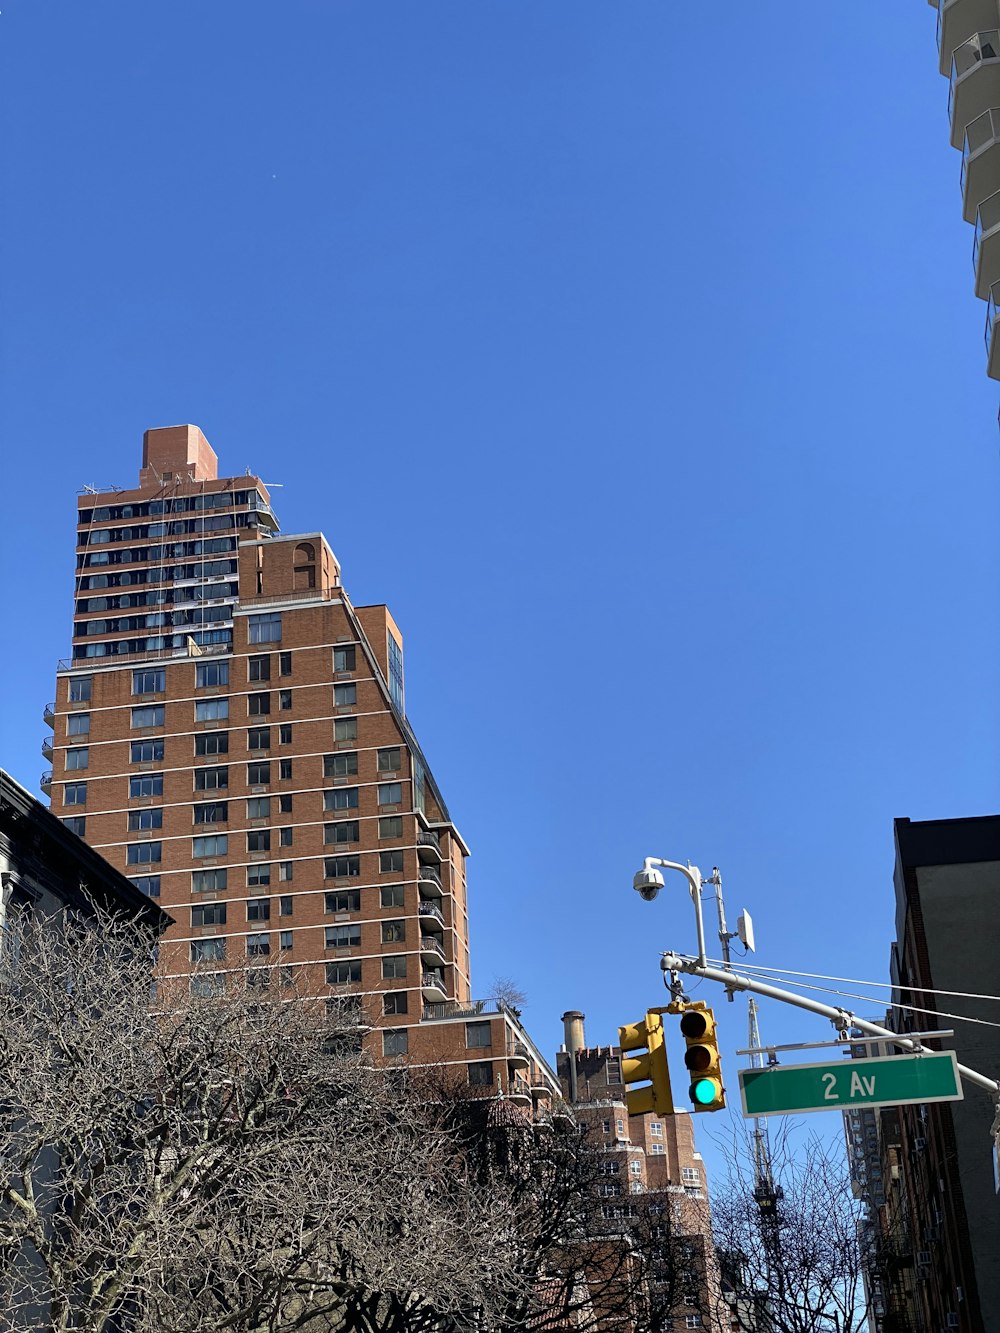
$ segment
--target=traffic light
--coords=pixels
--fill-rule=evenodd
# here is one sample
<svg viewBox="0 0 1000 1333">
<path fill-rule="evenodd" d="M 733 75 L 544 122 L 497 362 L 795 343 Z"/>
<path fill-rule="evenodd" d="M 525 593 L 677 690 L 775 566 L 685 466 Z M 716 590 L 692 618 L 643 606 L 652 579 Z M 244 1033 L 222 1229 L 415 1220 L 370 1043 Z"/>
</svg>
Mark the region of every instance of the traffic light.
<svg viewBox="0 0 1000 1333">
<path fill-rule="evenodd" d="M 629 1115 L 638 1115 L 654 1112 L 662 1116 L 672 1115 L 674 1110 L 661 1016 L 658 1011 L 648 1011 L 643 1021 L 619 1027 L 619 1044 L 622 1051 L 622 1079 L 626 1086 L 626 1104 Z M 625 1057 L 625 1052 L 643 1051 L 643 1054 Z M 633 1088 L 636 1083 L 646 1085 Z"/>
<path fill-rule="evenodd" d="M 689 1094 L 695 1112 L 717 1111 L 726 1107 L 714 1013 L 700 1001 L 685 1010 L 682 1016 L 680 1027 L 686 1042 L 685 1064 L 691 1075 Z"/>
</svg>

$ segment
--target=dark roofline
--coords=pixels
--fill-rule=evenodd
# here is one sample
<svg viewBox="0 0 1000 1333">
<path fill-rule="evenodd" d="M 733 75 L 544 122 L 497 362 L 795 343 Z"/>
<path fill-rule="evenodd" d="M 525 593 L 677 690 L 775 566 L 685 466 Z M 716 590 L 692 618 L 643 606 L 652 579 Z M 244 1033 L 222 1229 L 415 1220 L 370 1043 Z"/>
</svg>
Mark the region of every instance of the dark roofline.
<svg viewBox="0 0 1000 1333">
<path fill-rule="evenodd" d="M 0 768 L 0 831 L 12 835 L 17 821 L 24 820 L 39 833 L 45 842 L 41 860 L 55 873 L 60 860 L 65 863 L 66 870 L 63 897 L 72 905 L 86 910 L 89 898 L 104 908 L 123 912 L 162 933 L 174 920 L 84 841 L 70 830 L 48 809 L 4 770 Z"/>
<path fill-rule="evenodd" d="M 904 868 L 1000 861 L 1000 815 L 985 816 L 913 822 L 907 818 L 897 818 L 894 822 L 895 839 L 899 864 Z"/>
</svg>

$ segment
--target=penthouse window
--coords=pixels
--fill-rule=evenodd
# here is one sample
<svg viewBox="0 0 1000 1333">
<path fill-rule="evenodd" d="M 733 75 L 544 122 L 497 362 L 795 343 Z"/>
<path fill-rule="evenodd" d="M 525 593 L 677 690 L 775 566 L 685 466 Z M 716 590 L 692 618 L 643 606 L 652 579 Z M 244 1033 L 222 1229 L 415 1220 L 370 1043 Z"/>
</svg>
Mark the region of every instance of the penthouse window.
<svg viewBox="0 0 1000 1333">
<path fill-rule="evenodd" d="M 224 686 L 229 685 L 229 665 L 228 661 L 203 663 L 196 665 L 196 688 L 204 688 Z"/>
<path fill-rule="evenodd" d="M 194 770 L 194 782 L 195 790 L 216 790 L 228 788 L 228 766 L 215 766 L 211 767 L 198 768 Z"/>
<path fill-rule="evenodd" d="M 163 795 L 163 773 L 146 773 L 129 778 L 129 799 L 159 797 Z"/>
<path fill-rule="evenodd" d="M 88 676 L 71 677 L 68 683 L 68 701 L 73 702 L 90 702 L 92 694 L 92 677 Z"/>
<path fill-rule="evenodd" d="M 492 1033 L 490 1021 L 484 1022 L 472 1022 L 466 1023 L 466 1044 L 468 1048 L 483 1048 L 492 1046 Z"/>
<path fill-rule="evenodd" d="M 358 774 L 358 752 L 350 751 L 341 753 L 330 754 L 324 755 L 324 778 L 329 778 L 354 775 Z"/>
<path fill-rule="evenodd" d="M 195 736 L 195 753 L 196 757 L 227 754 L 229 749 L 229 731 L 210 731 Z"/>
<path fill-rule="evenodd" d="M 67 715 L 67 736 L 73 736 L 88 735 L 90 731 L 91 714 L 87 712 L 82 712 Z"/>
<path fill-rule="evenodd" d="M 147 807 L 128 811 L 128 831 L 135 831 L 149 830 L 163 828 L 163 812 L 162 807 Z"/>
<path fill-rule="evenodd" d="M 163 726 L 165 718 L 165 705 L 158 704 L 131 708 L 131 725 L 134 729 Z"/>
<path fill-rule="evenodd" d="M 272 642 L 280 642 L 282 637 L 281 620 L 280 612 L 270 614 L 252 615 L 248 617 L 248 641 L 250 645 Z"/>
<path fill-rule="evenodd" d="M 166 686 L 165 668 L 135 670 L 132 674 L 132 694 L 136 695 L 165 692 Z"/>
<path fill-rule="evenodd" d="M 154 740 L 140 741 L 134 741 L 130 743 L 130 757 L 132 763 L 163 762 L 166 747 L 163 738 Z"/>
</svg>

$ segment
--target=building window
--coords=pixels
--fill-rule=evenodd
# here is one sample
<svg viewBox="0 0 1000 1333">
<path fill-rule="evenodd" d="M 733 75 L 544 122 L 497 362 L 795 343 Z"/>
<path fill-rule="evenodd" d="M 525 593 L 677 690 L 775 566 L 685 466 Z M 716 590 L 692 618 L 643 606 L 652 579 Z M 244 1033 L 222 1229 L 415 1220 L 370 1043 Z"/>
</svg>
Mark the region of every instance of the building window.
<svg viewBox="0 0 1000 1333">
<path fill-rule="evenodd" d="M 293 825 L 279 828 L 279 847 L 289 847 L 293 845 L 294 831 Z"/>
<path fill-rule="evenodd" d="M 225 980 L 223 976 L 216 974 L 214 975 L 200 975 L 192 976 L 190 980 L 190 993 L 194 996 L 205 998 L 217 997 L 225 993 Z"/>
<path fill-rule="evenodd" d="M 292 690 L 280 690 L 278 693 L 278 708 L 283 711 L 292 709 Z"/>
<path fill-rule="evenodd" d="M 279 932 L 279 949 L 284 952 L 293 950 L 293 933 L 290 929 Z"/>
<path fill-rule="evenodd" d="M 468 1080 L 470 1086 L 483 1087 L 493 1087 L 494 1083 L 493 1076 L 493 1065 L 491 1061 L 470 1062 L 468 1066 Z"/>
<path fill-rule="evenodd" d="M 200 803 L 193 806 L 193 821 L 196 825 L 203 824 L 211 824 L 228 821 L 228 801 L 211 801 Z"/>
<path fill-rule="evenodd" d="M 194 769 L 195 791 L 228 789 L 228 766 L 214 766 Z"/>
<path fill-rule="evenodd" d="M 63 801 L 65 805 L 85 805 L 87 798 L 87 782 L 66 783 L 64 787 Z"/>
<path fill-rule="evenodd" d="M 224 686 L 229 685 L 229 661 L 196 664 L 196 688 L 204 688 Z"/>
<path fill-rule="evenodd" d="M 266 933 L 250 934 L 246 938 L 246 954 L 250 957 L 258 957 L 270 955 L 270 935 Z"/>
<path fill-rule="evenodd" d="M 129 778 L 129 799 L 158 797 L 163 795 L 163 773 L 146 773 Z"/>
<path fill-rule="evenodd" d="M 685 1316 L 685 1327 L 690 1329 L 702 1327 L 702 1319 L 700 1314 L 690 1314 Z"/>
<path fill-rule="evenodd" d="M 632 1176 L 641 1176 L 642 1168 L 642 1163 L 638 1159 L 634 1159 L 629 1162 L 629 1171 Z"/>
<path fill-rule="evenodd" d="M 408 1030 L 404 1028 L 383 1031 L 383 1055 L 387 1057 L 392 1056 L 404 1056 L 408 1054 Z"/>
<path fill-rule="evenodd" d="M 324 841 L 325 845 L 348 844 L 359 842 L 359 823 L 355 819 L 333 823 L 324 824 Z"/>
<path fill-rule="evenodd" d="M 325 948 L 343 948 L 360 946 L 361 940 L 361 930 L 359 925 L 338 925 L 325 927 Z"/>
<path fill-rule="evenodd" d="M 127 865 L 158 863 L 162 860 L 162 844 L 158 840 L 127 845 Z"/>
<path fill-rule="evenodd" d="M 150 740 L 130 742 L 130 758 L 132 763 L 159 762 L 164 759 L 164 740 L 161 738 Z"/>
<path fill-rule="evenodd" d="M 358 757 L 356 752 L 342 752 L 344 753 L 328 754 L 324 756 L 324 778 L 354 775 L 358 773 Z"/>
<path fill-rule="evenodd" d="M 279 612 L 270 614 L 254 615 L 248 616 L 248 641 L 250 645 L 274 642 L 280 642 L 282 637 L 281 628 L 281 616 Z"/>
<path fill-rule="evenodd" d="M 652 1121 L 649 1125 L 650 1132 L 653 1137 L 658 1137 L 662 1138 L 663 1130 L 661 1122 Z"/>
<path fill-rule="evenodd" d="M 338 961 L 326 963 L 326 982 L 330 985 L 338 985 L 360 983 L 362 975 L 360 961 Z"/>
<path fill-rule="evenodd" d="M 271 883 L 271 864 L 262 862 L 248 865 L 246 869 L 246 883 L 248 887 L 257 887 L 266 886 Z"/>
<path fill-rule="evenodd" d="M 89 768 L 89 747 L 76 747 L 65 750 L 65 767 L 67 771 L 77 771 Z"/>
<path fill-rule="evenodd" d="M 616 1121 L 616 1131 L 619 1136 L 623 1137 L 625 1133 L 625 1125 L 624 1118 L 618 1118 Z"/>
<path fill-rule="evenodd" d="M 383 886 L 380 890 L 380 907 L 385 908 L 404 908 L 404 885 L 395 885 Z"/>
<path fill-rule="evenodd" d="M 164 693 L 166 688 L 165 669 L 160 668 L 134 670 L 132 674 L 132 695 L 139 695 L 153 693 Z"/>
<path fill-rule="evenodd" d="M 290 861 L 279 862 L 279 882 L 289 882 L 293 880 L 294 870 L 294 862 Z"/>
<path fill-rule="evenodd" d="M 71 677 L 68 686 L 68 702 L 90 702 L 92 695 L 92 677 L 88 676 Z"/>
<path fill-rule="evenodd" d="M 334 739 L 338 742 L 343 742 L 356 740 L 358 734 L 357 717 L 353 716 L 334 718 Z"/>
<path fill-rule="evenodd" d="M 271 745 L 271 730 L 269 726 L 248 728 L 248 736 L 247 747 L 249 751 L 269 750 Z"/>
<path fill-rule="evenodd" d="M 131 883 L 141 892 L 150 897 L 157 898 L 160 896 L 160 875 L 149 875 L 147 876 L 139 876 L 131 879 Z"/>
<path fill-rule="evenodd" d="M 195 701 L 195 720 L 199 722 L 225 720 L 229 718 L 229 698 L 222 697 L 220 698 L 211 698 Z"/>
<path fill-rule="evenodd" d="M 271 677 L 270 664 L 270 655 L 266 655 L 248 657 L 248 680 L 252 682 L 269 681 Z"/>
<path fill-rule="evenodd" d="M 620 1173 L 620 1163 L 615 1159 L 605 1159 L 599 1163 L 599 1168 L 600 1174 L 607 1176 L 616 1175 Z"/>
<path fill-rule="evenodd" d="M 279 725 L 279 745 L 286 745 L 292 743 L 292 724 L 285 723 Z"/>
<path fill-rule="evenodd" d="M 219 962 L 225 960 L 226 950 L 226 937 L 210 937 L 190 942 L 190 958 L 192 963 L 209 962 Z"/>
<path fill-rule="evenodd" d="M 191 910 L 191 923 L 193 928 L 199 928 L 226 924 L 227 910 L 227 904 L 212 902 L 193 906 Z"/>
<path fill-rule="evenodd" d="M 612 1123 L 610 1119 L 604 1119 L 602 1123 L 603 1125 L 603 1131 L 606 1135 L 611 1133 Z"/>
<path fill-rule="evenodd" d="M 128 811 L 128 831 L 139 831 L 163 828 L 163 812 L 162 807 L 147 807 Z"/>
<path fill-rule="evenodd" d="M 382 957 L 382 979 L 405 979 L 407 975 L 407 957 L 403 955 Z"/>
<path fill-rule="evenodd" d="M 357 704 L 357 691 L 356 684 L 352 683 L 334 685 L 334 704 L 338 707 L 351 706 Z"/>
<path fill-rule="evenodd" d="M 284 651 L 279 654 L 279 676 L 288 676 L 292 674 L 292 653 L 289 651 Z"/>
<path fill-rule="evenodd" d="M 271 910 L 271 901 L 269 897 L 263 898 L 252 898 L 247 900 L 246 908 L 248 921 L 270 921 Z"/>
<path fill-rule="evenodd" d="M 191 884 L 192 892 L 214 892 L 225 891 L 227 887 L 227 869 L 223 867 L 203 870 L 193 871 L 191 877 Z"/>
<path fill-rule="evenodd" d="M 404 919 L 384 921 L 381 924 L 381 937 L 382 943 L 391 943 L 404 942 L 406 935 L 406 923 Z"/>
<path fill-rule="evenodd" d="M 279 897 L 279 915 L 283 917 L 293 916 L 294 902 L 292 895 L 283 895 Z"/>
<path fill-rule="evenodd" d="M 661 1143 L 652 1143 L 650 1146 L 650 1155 L 664 1155 L 665 1151 L 664 1145 Z"/>
<path fill-rule="evenodd" d="M 292 813 L 293 807 L 293 793 L 284 793 L 278 795 L 278 810 L 282 813 Z"/>
<path fill-rule="evenodd" d="M 271 798 L 268 796 L 249 797 L 247 801 L 246 813 L 248 819 L 266 819 L 270 817 Z"/>
<path fill-rule="evenodd" d="M 86 816 L 68 816 L 63 818 L 64 825 L 68 830 L 76 835 L 81 837 L 85 835 L 86 820 Z"/>
<path fill-rule="evenodd" d="M 334 672 L 354 671 L 356 666 L 356 645 L 344 645 L 333 648 L 333 664 Z"/>
<path fill-rule="evenodd" d="M 223 856 L 227 854 L 228 844 L 228 835 L 224 833 L 193 837 L 192 842 L 192 856 L 198 858 Z"/>
<path fill-rule="evenodd" d="M 681 1167 L 681 1173 L 682 1183 L 686 1186 L 695 1186 L 700 1187 L 701 1183 L 701 1177 L 700 1173 L 696 1168 L 686 1167 Z"/>
<path fill-rule="evenodd" d="M 229 749 L 229 731 L 212 731 L 195 736 L 195 756 L 200 757 L 227 754 Z"/>
<path fill-rule="evenodd" d="M 394 773 L 401 771 L 401 747 L 388 747 L 377 750 L 377 765 L 379 773 Z"/>
<path fill-rule="evenodd" d="M 360 890 L 352 889 L 325 893 L 324 897 L 325 903 L 325 912 L 330 913 L 356 912 L 360 910 Z"/>
<path fill-rule="evenodd" d="M 378 839 L 389 839 L 398 838 L 403 835 L 403 821 L 401 815 L 379 817 L 378 824 Z"/>
<path fill-rule="evenodd" d="M 67 736 L 73 736 L 88 735 L 90 731 L 91 714 L 87 712 L 73 713 L 67 716 Z"/>
<path fill-rule="evenodd" d="M 326 858 L 324 862 L 324 878 L 339 878 L 356 877 L 360 875 L 360 857 L 356 855 Z"/>
<path fill-rule="evenodd" d="M 465 1024 L 466 1036 L 466 1047 L 471 1048 L 484 1048 L 492 1046 L 492 1034 L 490 1021 L 484 1022 L 469 1022 Z"/>
<path fill-rule="evenodd" d="M 324 810 L 329 811 L 333 810 L 354 809 L 358 808 L 358 787 L 343 787 L 324 792 Z"/>
<path fill-rule="evenodd" d="M 404 690 L 402 649 L 392 635 L 388 634 L 387 639 L 389 674 L 389 688 L 392 701 L 400 713 L 404 713 Z"/>
<path fill-rule="evenodd" d="M 378 785 L 378 805 L 399 805 L 402 801 L 402 787 L 400 783 L 387 783 Z"/>
<path fill-rule="evenodd" d="M 379 853 L 379 867 L 380 873 L 401 873 L 403 870 L 403 850 L 393 850 L 391 851 L 384 851 Z"/>
<path fill-rule="evenodd" d="M 134 729 L 164 726 L 165 708 L 163 704 L 156 704 L 137 707 L 133 707 L 131 711 L 131 725 Z"/>
<path fill-rule="evenodd" d="M 600 1184 L 598 1190 L 599 1195 L 606 1197 L 613 1197 L 621 1194 L 621 1186 L 616 1182 L 607 1182 Z"/>
<path fill-rule="evenodd" d="M 268 715 L 271 711 L 271 700 L 270 693 L 266 692 L 264 693 L 257 693 L 248 695 L 248 715 L 255 716 Z"/>
<path fill-rule="evenodd" d="M 270 781 L 270 761 L 250 762 L 247 767 L 247 779 L 248 785 L 252 786 L 267 785 Z"/>
<path fill-rule="evenodd" d="M 621 1070 L 620 1061 L 616 1058 L 608 1060 L 606 1068 L 606 1076 L 608 1084 L 621 1084 Z"/>
<path fill-rule="evenodd" d="M 271 845 L 271 837 L 269 829 L 249 831 L 246 835 L 248 853 L 252 853 L 269 852 Z"/>
</svg>

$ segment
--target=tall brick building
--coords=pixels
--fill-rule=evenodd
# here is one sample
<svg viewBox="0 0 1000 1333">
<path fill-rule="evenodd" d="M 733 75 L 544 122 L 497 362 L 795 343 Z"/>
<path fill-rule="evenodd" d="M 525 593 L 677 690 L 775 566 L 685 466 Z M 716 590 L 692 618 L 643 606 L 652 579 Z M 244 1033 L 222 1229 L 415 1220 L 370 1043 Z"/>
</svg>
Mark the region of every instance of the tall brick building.
<svg viewBox="0 0 1000 1333">
<path fill-rule="evenodd" d="M 247 964 L 252 981 L 352 999 L 379 1055 L 463 1067 L 457 1071 L 469 1084 L 502 1089 L 526 1107 L 545 1105 L 559 1084 L 509 1007 L 471 1000 L 466 871 L 467 850 L 405 715 L 403 637 L 385 605 L 355 607 L 342 584 L 338 560 L 321 532 L 281 536 L 266 486 L 257 476 L 219 477 L 217 457 L 199 428 L 185 425 L 146 431 L 138 488 L 79 497 L 72 657 L 59 664 L 55 701 L 45 712 L 55 736 L 42 747 L 53 763 L 42 780 L 56 814 L 175 918 L 160 955 L 165 969 L 193 972 L 193 984 L 211 990 L 227 966 Z"/>
</svg>

